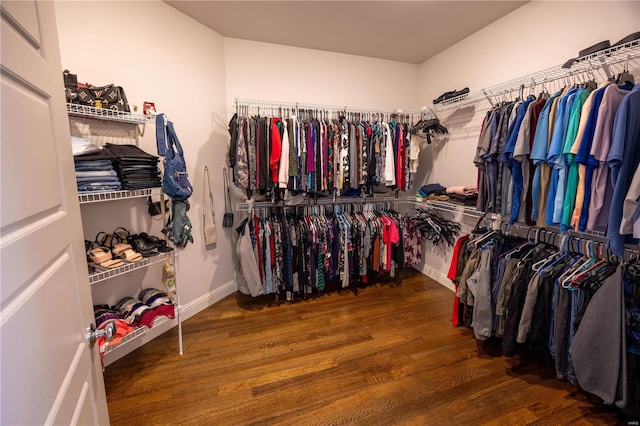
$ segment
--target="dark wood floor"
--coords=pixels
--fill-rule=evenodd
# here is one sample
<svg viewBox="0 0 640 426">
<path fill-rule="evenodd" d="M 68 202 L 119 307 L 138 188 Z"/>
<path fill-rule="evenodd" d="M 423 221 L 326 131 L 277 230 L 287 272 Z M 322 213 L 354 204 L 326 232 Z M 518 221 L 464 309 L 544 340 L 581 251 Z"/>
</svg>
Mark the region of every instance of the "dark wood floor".
<svg viewBox="0 0 640 426">
<path fill-rule="evenodd" d="M 416 271 L 403 271 L 396 281 L 369 285 L 356 296 L 351 292 L 335 291 L 310 300 L 274 306 L 272 297 L 252 299 L 235 293 L 183 323 L 184 356 L 177 355 L 177 330 L 172 330 L 106 368 L 105 379 L 112 425 L 235 425 L 258 424 L 316 425 L 339 424 L 384 425 L 471 424 L 628 424 L 615 410 L 599 403 L 597 398 L 582 392 L 569 383 L 556 380 L 553 369 L 523 356 L 505 358 L 489 343 L 477 343 L 469 329 L 451 327 L 452 292 Z"/>
</svg>

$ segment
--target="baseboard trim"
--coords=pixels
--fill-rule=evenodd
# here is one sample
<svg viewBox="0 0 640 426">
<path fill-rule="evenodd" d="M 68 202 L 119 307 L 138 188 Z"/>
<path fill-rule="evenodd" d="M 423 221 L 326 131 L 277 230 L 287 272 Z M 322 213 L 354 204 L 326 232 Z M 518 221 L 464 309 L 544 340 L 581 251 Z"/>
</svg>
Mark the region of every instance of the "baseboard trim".
<svg viewBox="0 0 640 426">
<path fill-rule="evenodd" d="M 128 354 L 178 325 L 177 319 L 172 319 L 154 327 L 142 335 L 116 348 L 104 356 L 104 367 L 108 366 L 117 360 Z M 236 285 L 235 280 L 231 280 L 223 285 L 187 304 L 180 306 L 180 317 L 181 323 L 236 291 Z"/>
<path fill-rule="evenodd" d="M 447 275 L 425 264 L 422 269 L 417 269 L 422 273 L 435 280 L 440 284 L 454 292 L 455 292 L 455 287 L 451 280 L 447 276 Z"/>
<path fill-rule="evenodd" d="M 181 322 L 193 316 L 231 294 L 236 293 L 236 285 L 235 280 L 232 280 L 219 287 L 180 307 L 181 317 Z"/>
</svg>

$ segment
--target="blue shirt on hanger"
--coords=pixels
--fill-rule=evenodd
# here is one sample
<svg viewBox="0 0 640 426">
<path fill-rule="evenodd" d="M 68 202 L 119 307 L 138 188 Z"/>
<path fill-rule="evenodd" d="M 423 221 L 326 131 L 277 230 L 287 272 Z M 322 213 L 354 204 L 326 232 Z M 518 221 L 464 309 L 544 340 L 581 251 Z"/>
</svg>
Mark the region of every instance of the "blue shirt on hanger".
<svg viewBox="0 0 640 426">
<path fill-rule="evenodd" d="M 530 157 L 535 168 L 532 186 L 532 207 L 531 220 L 536 220 L 538 215 L 539 198 L 541 189 L 540 175 L 541 171 L 541 162 L 546 161 L 547 155 L 548 134 L 549 124 L 549 115 L 553 101 L 561 94 L 560 90 L 547 100 L 540 115 L 535 131 L 534 140 Z"/>
<path fill-rule="evenodd" d="M 585 174 L 583 203 L 582 207 L 578 230 L 585 231 L 588 217 L 588 211 L 591 194 L 591 185 L 593 174 L 593 169 L 598 166 L 598 162 L 593 159 L 589 162 L 589 153 L 590 153 L 598 117 L 599 107 L 602 101 L 606 86 L 596 90 L 593 96 L 592 104 L 586 124 L 581 144 L 575 158 L 575 163 L 586 165 Z"/>
<path fill-rule="evenodd" d="M 563 161 L 561 157 L 561 153 L 566 132 L 566 127 L 568 123 L 568 114 L 566 112 L 567 104 L 578 89 L 572 88 L 560 99 L 550 146 L 547 158 L 548 165 L 553 168 L 550 181 L 549 190 L 547 196 L 546 225 L 552 225 L 560 222 L 554 222 L 554 211 L 555 199 L 557 191 L 561 165 Z M 567 115 L 567 119 L 565 121 L 565 115 Z"/>
<path fill-rule="evenodd" d="M 615 118 L 611 145 L 607 159 L 607 164 L 611 170 L 614 189 L 606 236 L 608 245 L 614 254 L 620 256 L 624 254 L 625 237 L 619 233 L 622 219 L 623 205 L 630 183 L 637 168 L 640 163 L 640 121 L 640 85 L 636 85 L 631 92 L 624 97 Z"/>
</svg>

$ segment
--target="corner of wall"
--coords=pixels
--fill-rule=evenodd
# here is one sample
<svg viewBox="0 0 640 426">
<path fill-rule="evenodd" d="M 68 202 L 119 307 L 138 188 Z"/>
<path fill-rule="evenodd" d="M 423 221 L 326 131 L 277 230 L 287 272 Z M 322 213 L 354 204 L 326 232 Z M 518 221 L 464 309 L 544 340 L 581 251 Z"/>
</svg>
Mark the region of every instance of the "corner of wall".
<svg viewBox="0 0 640 426">
<path fill-rule="evenodd" d="M 204 294 L 192 301 L 180 307 L 181 311 L 182 321 L 184 321 L 218 302 L 228 296 L 236 292 L 236 285 L 235 280 L 231 280 L 209 292 Z"/>
</svg>

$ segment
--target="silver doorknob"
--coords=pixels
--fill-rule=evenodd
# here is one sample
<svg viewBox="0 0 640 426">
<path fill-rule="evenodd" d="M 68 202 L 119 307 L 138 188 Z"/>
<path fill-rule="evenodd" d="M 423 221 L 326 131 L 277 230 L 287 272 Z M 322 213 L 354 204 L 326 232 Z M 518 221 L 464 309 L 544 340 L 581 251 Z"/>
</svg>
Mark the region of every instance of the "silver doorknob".
<svg viewBox="0 0 640 426">
<path fill-rule="evenodd" d="M 105 337 L 107 342 L 112 341 L 116 333 L 116 327 L 115 322 L 109 321 L 104 328 L 100 329 L 96 329 L 95 324 L 91 323 L 87 331 L 87 337 L 90 347 L 93 348 L 97 339 L 101 337 Z"/>
</svg>

